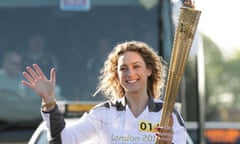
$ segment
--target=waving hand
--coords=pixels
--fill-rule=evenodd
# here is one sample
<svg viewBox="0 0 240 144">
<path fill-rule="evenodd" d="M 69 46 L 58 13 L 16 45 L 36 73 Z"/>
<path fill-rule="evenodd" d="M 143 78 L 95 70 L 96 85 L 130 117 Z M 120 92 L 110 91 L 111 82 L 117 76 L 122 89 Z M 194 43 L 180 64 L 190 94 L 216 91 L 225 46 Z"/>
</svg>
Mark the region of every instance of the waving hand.
<svg viewBox="0 0 240 144">
<path fill-rule="evenodd" d="M 23 72 L 23 76 L 27 79 L 25 80 L 23 80 L 22 83 L 23 84 L 32 89 L 42 98 L 45 103 L 49 103 L 50 102 L 55 101 L 54 88 L 55 90 L 56 80 L 56 73 L 54 68 L 51 69 L 50 75 L 50 79 L 47 79 L 46 75 L 42 72 L 41 68 L 36 64 L 32 64 L 34 65 L 32 67 L 28 66 L 27 65 L 26 70 L 27 71 Z"/>
</svg>

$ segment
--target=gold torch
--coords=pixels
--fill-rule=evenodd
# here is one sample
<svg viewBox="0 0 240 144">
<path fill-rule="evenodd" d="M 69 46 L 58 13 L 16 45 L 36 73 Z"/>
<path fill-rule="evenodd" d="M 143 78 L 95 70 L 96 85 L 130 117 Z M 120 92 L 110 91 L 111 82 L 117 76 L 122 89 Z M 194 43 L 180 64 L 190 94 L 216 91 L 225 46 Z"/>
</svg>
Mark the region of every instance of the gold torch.
<svg viewBox="0 0 240 144">
<path fill-rule="evenodd" d="M 178 23 L 175 34 L 174 39 L 171 58 L 170 63 L 166 87 L 166 95 L 165 95 L 163 107 L 159 125 L 162 126 L 168 126 L 169 120 L 174 108 L 174 104 L 176 100 L 176 98 L 178 94 L 180 84 L 183 74 L 185 66 L 193 40 L 196 30 L 201 12 L 195 9 L 191 2 L 185 0 L 184 5 L 184 6 L 180 8 L 180 15 L 178 21 Z M 161 141 L 161 143 L 157 138 L 156 143 L 157 144 L 164 144 L 166 143 Z"/>
</svg>

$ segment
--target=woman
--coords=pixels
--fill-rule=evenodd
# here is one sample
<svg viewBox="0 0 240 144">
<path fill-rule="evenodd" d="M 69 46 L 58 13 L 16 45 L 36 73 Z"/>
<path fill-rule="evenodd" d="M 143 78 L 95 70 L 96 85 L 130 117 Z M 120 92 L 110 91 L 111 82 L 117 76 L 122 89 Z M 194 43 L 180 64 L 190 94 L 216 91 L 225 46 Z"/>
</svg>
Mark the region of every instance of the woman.
<svg viewBox="0 0 240 144">
<path fill-rule="evenodd" d="M 82 143 L 90 139 L 96 143 L 109 144 L 137 144 L 154 144 L 157 137 L 161 141 L 171 144 L 172 143 L 185 144 L 186 142 L 185 130 L 181 116 L 177 112 L 173 113 L 170 119 L 169 126 L 164 127 L 160 127 L 157 125 L 160 119 L 162 102 L 158 99 L 162 93 L 166 71 L 160 57 L 145 43 L 137 41 L 132 41 L 119 44 L 111 51 L 102 69 L 98 89 L 96 93 L 101 92 L 107 96 L 111 100 L 98 105 L 89 112 L 84 115 L 77 123 L 66 126 L 62 115 L 59 111 L 55 101 L 54 90 L 56 79 L 55 69 L 51 69 L 51 75 L 49 81 L 37 64 L 33 64 L 33 68 L 27 67 L 27 72 L 22 72 L 27 81 L 21 82 L 25 85 L 31 88 L 41 97 L 43 102 L 42 109 L 42 116 L 48 127 L 50 134 L 50 142 L 54 143 L 77 144 Z"/>
</svg>

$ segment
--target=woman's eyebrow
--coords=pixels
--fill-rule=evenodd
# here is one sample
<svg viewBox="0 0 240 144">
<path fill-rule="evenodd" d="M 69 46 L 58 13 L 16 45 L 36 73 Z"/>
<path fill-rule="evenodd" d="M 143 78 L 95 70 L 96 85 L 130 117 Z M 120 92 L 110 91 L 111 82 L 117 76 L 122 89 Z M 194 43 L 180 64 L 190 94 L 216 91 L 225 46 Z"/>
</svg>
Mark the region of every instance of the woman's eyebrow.
<svg viewBox="0 0 240 144">
<path fill-rule="evenodd" d="M 141 62 L 139 61 L 134 61 L 136 62 L 127 63 L 129 64 L 124 63 L 119 66 L 126 66 L 130 64 L 130 65 L 135 64 L 141 64 Z"/>
</svg>

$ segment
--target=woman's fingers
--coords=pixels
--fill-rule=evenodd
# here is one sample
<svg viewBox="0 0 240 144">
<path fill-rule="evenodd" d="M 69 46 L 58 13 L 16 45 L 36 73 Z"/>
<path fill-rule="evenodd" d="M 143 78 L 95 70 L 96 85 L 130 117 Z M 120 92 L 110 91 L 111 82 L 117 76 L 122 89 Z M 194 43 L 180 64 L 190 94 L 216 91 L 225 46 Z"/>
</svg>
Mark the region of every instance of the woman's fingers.
<svg viewBox="0 0 240 144">
<path fill-rule="evenodd" d="M 23 84 L 30 88 L 33 88 L 33 85 L 30 83 L 26 81 L 22 80 L 22 84 Z"/>
<path fill-rule="evenodd" d="M 42 78 L 46 78 L 47 79 L 45 75 L 42 71 L 40 67 L 36 64 L 33 64 L 33 67 L 37 75 L 41 78 L 42 76 Z"/>
<path fill-rule="evenodd" d="M 23 76 L 31 83 L 34 83 L 34 79 L 26 72 L 23 72 Z"/>
<path fill-rule="evenodd" d="M 29 66 L 26 67 L 26 68 L 28 72 L 32 78 L 32 79 L 36 80 L 40 78 L 40 76 L 38 76 L 36 72 Z"/>
<path fill-rule="evenodd" d="M 37 64 L 33 64 L 33 68 L 29 66 L 26 67 L 26 68 L 28 72 L 32 78 L 33 79 L 35 79 L 33 80 L 44 78 L 42 79 L 47 79 L 45 75 L 41 69 Z"/>
<path fill-rule="evenodd" d="M 162 127 L 160 126 L 156 128 L 157 132 L 163 132 L 172 133 L 173 132 L 172 127 L 166 126 L 167 127 Z"/>
<path fill-rule="evenodd" d="M 26 79 L 27 80 L 23 80 L 22 83 L 23 84 L 34 90 L 40 97 L 42 97 L 45 102 L 49 102 L 54 100 L 55 99 L 54 90 L 56 82 L 56 73 L 54 69 L 51 69 L 51 76 L 49 81 L 46 76 L 41 69 L 37 64 L 33 64 L 33 66 L 32 67 L 28 66 L 26 68 L 26 72 L 23 72 L 23 75 Z"/>
<path fill-rule="evenodd" d="M 46 76 L 45 75 L 37 64 L 33 64 L 33 68 L 35 69 L 30 68 L 32 67 L 27 66 L 26 68 L 27 72 L 23 72 L 23 76 L 25 77 L 27 81 L 23 80 L 22 83 L 27 86 L 31 88 L 33 88 L 34 84 L 35 83 L 37 79 L 42 78 L 40 77 L 46 78 Z"/>
<path fill-rule="evenodd" d="M 54 84 L 56 84 L 56 72 L 54 68 L 52 68 L 50 74 L 50 81 Z"/>
<path fill-rule="evenodd" d="M 168 126 L 163 126 L 165 127 L 159 126 L 155 129 L 157 130 L 156 134 L 157 138 L 161 141 L 164 141 L 168 143 L 171 143 L 173 138 L 173 128 L 172 130 L 173 122 L 173 117 L 171 114 L 170 117 L 169 121 Z"/>
<path fill-rule="evenodd" d="M 157 130 L 158 132 L 156 134 L 157 138 L 162 141 L 164 141 L 168 143 L 171 143 L 173 138 L 173 132 L 172 127 L 158 127 Z"/>
<path fill-rule="evenodd" d="M 183 5 L 187 7 L 194 8 L 195 6 L 195 2 L 191 0 L 185 0 L 183 3 Z"/>
<path fill-rule="evenodd" d="M 173 136 L 172 135 L 160 134 L 156 134 L 158 139 L 162 141 L 164 141 L 171 144 Z"/>
</svg>

